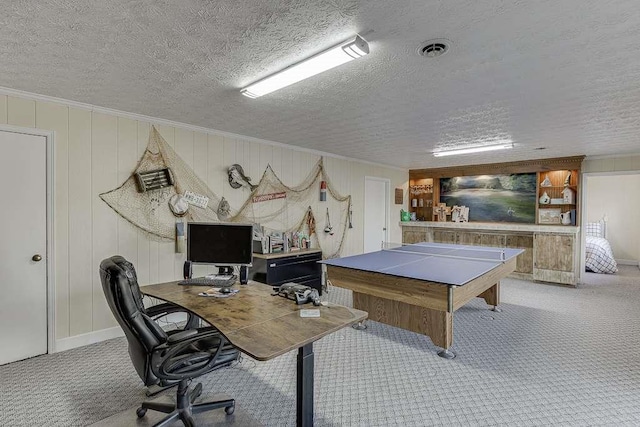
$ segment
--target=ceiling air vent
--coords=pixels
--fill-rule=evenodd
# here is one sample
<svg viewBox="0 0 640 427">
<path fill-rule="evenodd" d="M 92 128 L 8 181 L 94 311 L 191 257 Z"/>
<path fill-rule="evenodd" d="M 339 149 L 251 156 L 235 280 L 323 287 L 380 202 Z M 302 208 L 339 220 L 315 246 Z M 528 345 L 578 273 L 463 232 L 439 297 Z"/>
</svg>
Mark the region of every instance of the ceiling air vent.
<svg viewBox="0 0 640 427">
<path fill-rule="evenodd" d="M 448 52 L 450 45 L 450 41 L 446 39 L 433 39 L 425 42 L 420 45 L 417 50 L 417 53 L 422 56 L 430 58 L 441 56 Z"/>
</svg>

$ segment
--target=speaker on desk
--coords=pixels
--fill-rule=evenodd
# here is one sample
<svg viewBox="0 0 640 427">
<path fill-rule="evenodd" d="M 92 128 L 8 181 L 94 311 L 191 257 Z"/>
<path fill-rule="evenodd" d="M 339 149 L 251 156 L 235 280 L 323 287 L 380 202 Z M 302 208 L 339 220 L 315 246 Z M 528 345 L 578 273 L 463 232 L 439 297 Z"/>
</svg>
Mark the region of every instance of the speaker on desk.
<svg viewBox="0 0 640 427">
<path fill-rule="evenodd" d="M 248 267 L 246 266 L 240 266 L 240 273 L 239 278 L 241 285 L 246 285 L 248 282 Z"/>
<path fill-rule="evenodd" d="M 184 262 L 183 269 L 183 277 L 184 279 L 188 279 L 192 277 L 192 262 L 188 260 Z"/>
</svg>

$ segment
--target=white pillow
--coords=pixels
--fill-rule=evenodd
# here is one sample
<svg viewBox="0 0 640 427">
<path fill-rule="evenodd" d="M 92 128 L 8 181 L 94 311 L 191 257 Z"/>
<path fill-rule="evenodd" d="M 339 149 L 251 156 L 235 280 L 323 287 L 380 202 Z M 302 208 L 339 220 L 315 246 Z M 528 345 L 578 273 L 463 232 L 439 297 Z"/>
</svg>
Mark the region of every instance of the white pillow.
<svg viewBox="0 0 640 427">
<path fill-rule="evenodd" d="M 600 222 L 591 222 L 586 224 L 586 236 L 599 237 L 604 237 L 602 223 Z"/>
</svg>

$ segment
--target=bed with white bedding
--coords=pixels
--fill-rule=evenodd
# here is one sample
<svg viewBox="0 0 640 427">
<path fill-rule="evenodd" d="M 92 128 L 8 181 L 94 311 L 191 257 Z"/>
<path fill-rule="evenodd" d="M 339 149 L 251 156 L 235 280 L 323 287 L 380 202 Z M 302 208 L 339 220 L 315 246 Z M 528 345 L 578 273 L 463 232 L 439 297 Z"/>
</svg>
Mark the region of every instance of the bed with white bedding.
<svg viewBox="0 0 640 427">
<path fill-rule="evenodd" d="M 609 242 L 605 239 L 605 231 L 606 229 L 604 221 L 602 221 L 587 224 L 585 235 L 586 242 L 585 249 L 585 264 L 586 270 L 596 273 L 604 273 L 613 274 L 617 272 L 617 263 L 614 258 Z"/>
</svg>

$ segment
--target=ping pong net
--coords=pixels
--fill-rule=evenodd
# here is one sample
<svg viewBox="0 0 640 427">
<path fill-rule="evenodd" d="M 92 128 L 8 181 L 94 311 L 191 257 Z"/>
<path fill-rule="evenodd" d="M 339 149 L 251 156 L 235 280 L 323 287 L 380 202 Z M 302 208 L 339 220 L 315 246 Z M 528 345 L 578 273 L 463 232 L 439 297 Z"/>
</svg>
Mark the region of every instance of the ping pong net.
<svg viewBox="0 0 640 427">
<path fill-rule="evenodd" d="M 501 248 L 477 247 L 463 247 L 459 245 L 451 244 L 433 244 L 427 243 L 407 244 L 388 242 L 382 242 L 382 250 L 385 251 L 403 253 L 424 255 L 426 257 L 436 257 L 453 258 L 469 260 L 500 262 L 504 262 L 506 258 L 505 250 Z"/>
</svg>

